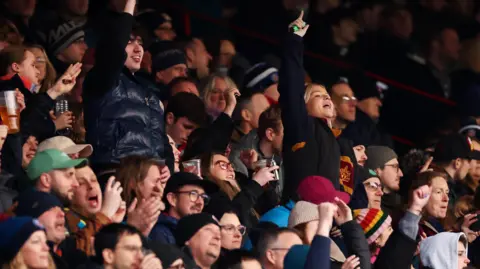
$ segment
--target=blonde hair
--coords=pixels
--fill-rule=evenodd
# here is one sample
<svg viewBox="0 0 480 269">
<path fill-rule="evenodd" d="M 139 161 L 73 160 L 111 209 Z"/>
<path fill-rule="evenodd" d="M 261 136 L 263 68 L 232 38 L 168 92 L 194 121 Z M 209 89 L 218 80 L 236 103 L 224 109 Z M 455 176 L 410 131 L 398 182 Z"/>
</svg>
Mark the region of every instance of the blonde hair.
<svg viewBox="0 0 480 269">
<path fill-rule="evenodd" d="M 2 269 L 27 269 L 29 268 L 25 265 L 23 256 L 22 251 L 19 251 L 12 261 L 10 263 L 2 265 Z M 56 266 L 51 255 L 49 254 L 48 256 L 49 264 L 47 269 L 56 269 Z"/>
<path fill-rule="evenodd" d="M 211 75 L 207 78 L 205 83 L 203 87 L 202 86 L 203 92 L 202 96 L 204 101 L 206 105 L 206 107 L 211 107 L 210 101 L 209 101 L 213 90 L 215 89 L 216 78 L 219 78 L 225 80 L 225 84 L 226 82 L 228 88 L 237 88 L 237 86 L 235 83 L 229 76 L 216 73 Z"/>
<path fill-rule="evenodd" d="M 45 92 L 49 89 L 55 84 L 57 75 L 56 71 L 48 57 L 45 50 L 42 46 L 38 45 L 28 45 L 27 50 L 34 48 L 39 49 L 42 53 L 43 57 L 45 58 L 46 68 L 45 77 L 41 83 L 41 87 L 39 91 L 40 93 L 44 93 Z"/>
<path fill-rule="evenodd" d="M 310 99 L 313 92 L 315 92 L 317 86 L 322 88 L 327 92 L 326 88 L 324 85 L 313 83 L 308 83 L 306 84 L 305 85 L 305 90 L 304 97 L 305 103 L 309 103 L 308 102 Z"/>
</svg>

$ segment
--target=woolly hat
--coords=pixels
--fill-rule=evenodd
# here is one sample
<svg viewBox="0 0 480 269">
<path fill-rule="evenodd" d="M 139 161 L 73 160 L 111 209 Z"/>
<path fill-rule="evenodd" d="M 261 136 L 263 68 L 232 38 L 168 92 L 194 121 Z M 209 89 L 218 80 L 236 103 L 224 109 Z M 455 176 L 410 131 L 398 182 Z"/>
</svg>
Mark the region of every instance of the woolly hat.
<svg viewBox="0 0 480 269">
<path fill-rule="evenodd" d="M 46 48 L 50 55 L 56 56 L 69 46 L 76 41 L 85 37 L 85 33 L 83 29 L 85 22 L 70 20 L 72 21 L 61 21 L 54 24 L 47 28 L 42 32 L 38 32 L 38 34 L 44 43 Z"/>
<path fill-rule="evenodd" d="M 399 157 L 397 155 L 391 148 L 384 146 L 369 146 L 366 153 L 368 157 L 367 162 L 366 160 L 365 168 L 374 170 L 378 168 L 383 168 L 384 165 L 388 162 Z"/>
<path fill-rule="evenodd" d="M 40 230 L 44 230 L 44 227 L 37 221 L 39 220 L 29 217 L 13 217 L 1 222 L 0 223 L 0 261 L 3 263 L 7 263 L 11 261 L 17 254 L 25 243 L 33 233 Z"/>
<path fill-rule="evenodd" d="M 372 244 L 391 224 L 392 219 L 389 215 L 381 210 L 372 208 L 365 209 L 358 209 L 353 211 L 355 220 L 359 223 L 363 230 L 367 239 L 368 244 Z"/>
<path fill-rule="evenodd" d="M 155 43 L 150 46 L 149 50 L 152 56 L 152 72 L 156 72 L 160 71 L 165 70 L 173 66 L 180 64 L 186 64 L 186 57 L 184 52 L 179 48 L 171 41 L 161 41 Z"/>
<path fill-rule="evenodd" d="M 191 239 L 197 232 L 205 226 L 212 224 L 220 226 L 218 222 L 213 215 L 205 213 L 200 213 L 198 214 L 194 214 L 186 216 L 180 219 L 177 225 L 175 232 L 175 236 L 176 242 L 178 246 L 183 247 L 187 241 Z"/>
<path fill-rule="evenodd" d="M 293 228 L 300 224 L 307 223 L 314 220 L 318 220 L 319 219 L 318 210 L 318 206 L 312 203 L 305 201 L 300 201 L 295 204 L 295 205 L 290 214 L 288 221 L 288 226 L 289 228 Z"/>
<path fill-rule="evenodd" d="M 257 93 L 263 93 L 265 89 L 274 84 L 278 83 L 278 69 L 263 62 L 255 65 L 246 71 L 244 79 L 244 89 L 252 94 Z"/>
<path fill-rule="evenodd" d="M 36 218 L 40 217 L 44 213 L 52 208 L 56 207 L 63 208 L 63 205 L 57 197 L 49 193 L 32 190 L 28 190 L 20 194 L 16 200 L 18 204 L 16 208 L 14 213 L 18 216 L 26 216 Z"/>
</svg>

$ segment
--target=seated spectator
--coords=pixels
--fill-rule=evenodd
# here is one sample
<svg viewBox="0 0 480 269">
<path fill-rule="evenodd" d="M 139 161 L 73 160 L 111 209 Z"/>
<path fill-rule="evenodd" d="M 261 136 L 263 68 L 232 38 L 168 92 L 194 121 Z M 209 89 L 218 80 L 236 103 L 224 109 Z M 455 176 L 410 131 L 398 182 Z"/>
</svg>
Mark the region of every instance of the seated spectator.
<svg viewBox="0 0 480 269">
<path fill-rule="evenodd" d="M 174 245 L 168 244 L 162 244 L 155 241 L 149 241 L 149 247 L 157 256 L 160 260 L 162 264 L 163 268 L 176 269 L 185 269 L 184 254 L 179 248 Z"/>
<path fill-rule="evenodd" d="M 400 180 L 403 175 L 401 168 L 399 167 L 398 156 L 392 149 L 382 146 L 369 146 L 367 149 L 367 153 L 368 159 L 364 168 L 374 170 L 378 176 L 383 186 L 382 209 L 384 211 L 390 215 L 394 215 L 393 211 L 396 211 L 401 205 L 400 197 L 397 193 L 400 188 Z"/>
<path fill-rule="evenodd" d="M 210 269 L 219 257 L 221 248 L 221 236 L 220 227 L 217 220 L 212 215 L 204 213 L 192 214 L 179 220 L 175 233 L 175 237 L 177 245 L 183 248 L 187 257 L 193 260 L 193 265 L 202 268 Z"/>
<path fill-rule="evenodd" d="M 95 236 L 95 246 L 96 260 L 102 268 L 109 269 L 123 267 L 129 268 L 136 267 L 144 269 L 149 268 L 162 268 L 161 262 L 154 253 L 145 255 L 143 251 L 145 247 L 144 243 L 144 239 L 141 233 L 133 227 L 123 224 L 111 224 L 102 228 Z M 87 266 L 87 268 L 92 268 L 91 266 Z"/>
<path fill-rule="evenodd" d="M 252 94 L 254 95 L 243 94 L 239 99 L 238 103 L 234 112 L 233 118 L 236 124 L 236 127 L 232 136 L 232 142 L 236 144 L 239 143 L 242 138 L 253 130 L 259 128 L 259 119 L 261 114 L 270 106 L 267 100 L 263 94 Z"/>
<path fill-rule="evenodd" d="M 459 233 L 443 232 L 433 236 L 432 236 L 424 240 L 420 243 L 420 257 L 422 265 L 429 268 L 455 268 L 462 269 L 466 268 L 470 262 L 467 256 L 468 241 L 464 233 Z"/>
<path fill-rule="evenodd" d="M 261 263 L 264 269 L 284 269 L 284 261 L 285 257 L 289 250 L 292 246 L 302 244 L 301 238 L 299 236 L 296 231 L 286 228 L 278 228 L 274 229 L 269 229 L 263 232 L 260 237 L 255 247 Z"/>
<path fill-rule="evenodd" d="M 49 247 L 47 244 L 47 238 L 45 232 L 45 228 L 35 219 L 28 217 L 12 217 L 7 220 L 0 222 L 0 228 L 2 240 L 0 245 L 1 253 L 1 265 L 5 268 L 18 268 L 22 267 L 27 268 L 50 269 L 54 269 L 55 265 L 52 258 L 49 253 Z"/>
<path fill-rule="evenodd" d="M 180 172 L 172 175 L 172 176 L 167 183 L 163 193 L 163 200 L 165 204 L 165 212 L 158 217 L 158 219 L 149 236 L 150 239 L 163 243 L 170 244 L 175 244 L 175 239 L 174 234 L 179 220 L 188 215 L 201 213 L 210 200 L 210 198 L 206 193 L 216 189 L 216 188 L 212 183 L 202 180 L 195 175 L 185 172 Z"/>
<path fill-rule="evenodd" d="M 157 86 L 160 90 L 161 100 L 167 100 L 169 90 L 168 87 L 169 83 L 171 83 L 173 79 L 180 77 L 187 77 L 187 68 L 185 54 L 171 42 L 164 41 L 153 45 L 148 49 L 152 54 L 152 76 Z"/>
<path fill-rule="evenodd" d="M 45 140 L 37 146 L 37 152 L 41 152 L 50 149 L 56 149 L 65 153 L 72 159 L 84 158 L 88 158 L 92 154 L 93 150 L 92 146 L 89 144 L 75 144 L 70 138 L 63 136 L 56 136 Z"/>
<path fill-rule="evenodd" d="M 197 128 L 206 125 L 207 121 L 207 115 L 205 112 L 205 107 L 201 99 L 193 94 L 183 92 L 185 93 L 179 93 L 169 100 L 169 106 L 166 107 L 165 113 L 166 133 L 176 144 L 177 148 L 187 143 L 189 135 Z"/>
<path fill-rule="evenodd" d="M 83 165 L 88 161 L 85 159 L 80 159 L 72 160 L 64 153 L 55 149 L 49 149 L 35 155 L 35 156 L 27 167 L 27 174 L 33 183 L 35 189 L 42 192 L 51 193 L 57 196 L 61 200 L 64 205 L 69 205 L 73 199 L 74 191 L 79 185 L 75 175 L 75 167 Z"/>
<path fill-rule="evenodd" d="M 279 97 L 278 86 L 278 77 L 279 79 L 278 71 L 275 67 L 271 66 L 266 63 L 262 62 L 255 65 L 246 71 L 244 81 L 244 89 L 251 94 L 259 93 L 263 93 L 271 104 L 278 102 Z"/>
</svg>

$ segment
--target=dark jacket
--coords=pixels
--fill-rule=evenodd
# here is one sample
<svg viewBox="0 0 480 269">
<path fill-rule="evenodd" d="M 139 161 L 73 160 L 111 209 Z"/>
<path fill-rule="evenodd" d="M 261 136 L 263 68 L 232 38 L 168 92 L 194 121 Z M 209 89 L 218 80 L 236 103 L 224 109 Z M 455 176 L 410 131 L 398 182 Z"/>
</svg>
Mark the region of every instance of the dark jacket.
<svg viewBox="0 0 480 269">
<path fill-rule="evenodd" d="M 168 244 L 176 244 L 176 240 L 175 239 L 174 234 L 178 221 L 178 220 L 166 214 L 161 214 L 158 219 L 157 222 L 153 228 L 149 235 L 149 239 L 163 243 Z"/>
<path fill-rule="evenodd" d="M 368 243 L 365 237 L 365 234 L 360 225 L 354 220 L 347 222 L 340 226 L 341 231 L 343 236 L 343 242 L 346 248 L 346 251 L 345 255 L 347 258 L 352 255 L 356 255 L 360 260 L 360 268 L 365 269 L 371 269 L 370 257 L 370 253 Z M 332 268 L 341 268 L 342 265 L 336 262 L 332 261 Z"/>
<path fill-rule="evenodd" d="M 381 250 L 375 262 L 374 268 L 379 269 L 410 269 L 412 264 L 412 260 L 417 247 L 417 242 L 411 239 L 399 230 L 395 230 L 392 234 L 387 241 L 385 245 Z"/>
<path fill-rule="evenodd" d="M 370 145 L 381 145 L 393 148 L 393 142 L 390 136 L 384 133 L 380 129 L 374 121 L 365 113 L 358 108 L 356 111 L 356 117 L 355 121 L 349 124 L 342 132 L 341 137 L 349 139 L 353 141 L 354 145 L 363 145 L 366 147 Z"/>
<path fill-rule="evenodd" d="M 85 111 L 86 141 L 94 147 L 94 152 L 90 159 L 95 166 L 118 164 L 121 158 L 133 155 L 139 155 L 165 159 L 168 166 L 173 170 L 173 154 L 165 133 L 164 118 L 164 112 L 160 105 L 160 101 L 155 93 L 157 89 L 150 83 L 132 74 L 124 65 L 126 57 L 125 49 L 129 40 L 133 22 L 133 16 L 125 13 L 119 14 L 109 13 L 110 19 L 106 23 L 103 33 L 96 47 L 95 60 L 95 66 L 86 76 L 83 89 L 83 96 Z"/>
<path fill-rule="evenodd" d="M 77 268 L 75 267 L 81 264 L 84 264 L 89 260 L 85 253 L 77 249 L 75 237 L 67 236 L 65 240 L 59 245 L 56 251 L 53 251 L 53 244 L 49 241 L 50 249 L 50 254 L 51 254 L 57 269 L 70 268 Z"/>
<path fill-rule="evenodd" d="M 283 200 L 288 199 L 295 191 L 301 181 L 307 176 L 316 175 L 322 176 L 331 180 L 336 189 L 340 188 L 339 180 L 340 166 L 340 149 L 335 136 L 325 121 L 321 119 L 308 116 L 305 103 L 304 94 L 303 42 L 301 37 L 290 33 L 286 37 L 282 54 L 282 65 L 279 76 L 280 77 L 278 89 L 281 95 L 279 101 L 282 111 L 282 120 L 284 127 L 283 153 L 286 179 L 283 196 Z"/>
<path fill-rule="evenodd" d="M 328 237 L 324 237 L 322 236 L 316 235 L 313 240 L 308 253 L 306 263 L 305 261 L 304 269 L 317 269 L 315 268 L 330 269 L 330 246 L 331 242 Z"/>
</svg>

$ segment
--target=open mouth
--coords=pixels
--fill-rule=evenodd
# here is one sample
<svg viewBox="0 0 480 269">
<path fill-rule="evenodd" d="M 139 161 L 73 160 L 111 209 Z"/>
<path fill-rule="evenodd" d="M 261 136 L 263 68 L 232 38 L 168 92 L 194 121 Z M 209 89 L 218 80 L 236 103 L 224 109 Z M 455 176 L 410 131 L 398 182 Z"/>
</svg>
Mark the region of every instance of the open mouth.
<svg viewBox="0 0 480 269">
<path fill-rule="evenodd" d="M 99 204 L 98 195 L 94 195 L 96 196 L 90 196 L 88 199 L 88 203 L 90 207 L 97 207 Z"/>
<path fill-rule="evenodd" d="M 138 55 L 130 57 L 136 62 L 140 62 L 141 60 L 141 56 Z"/>
<path fill-rule="evenodd" d="M 324 103 L 323 108 L 331 108 L 332 107 L 331 104 L 325 104 Z"/>
</svg>

